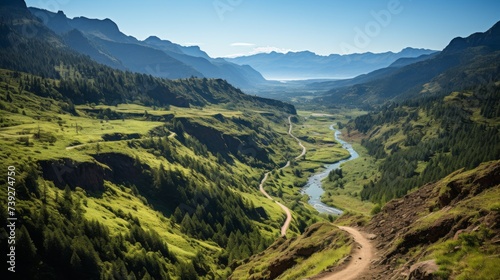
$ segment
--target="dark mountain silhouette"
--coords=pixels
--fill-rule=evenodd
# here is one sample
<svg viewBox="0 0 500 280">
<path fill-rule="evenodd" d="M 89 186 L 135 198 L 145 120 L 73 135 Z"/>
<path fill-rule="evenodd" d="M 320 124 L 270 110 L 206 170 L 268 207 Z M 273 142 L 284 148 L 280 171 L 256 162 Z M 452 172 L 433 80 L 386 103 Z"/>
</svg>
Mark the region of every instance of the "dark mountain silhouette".
<svg viewBox="0 0 500 280">
<path fill-rule="evenodd" d="M 96 62 L 107 65 L 120 70 L 125 70 L 126 68 L 121 61 L 114 57 L 110 54 L 105 52 L 105 50 L 91 41 L 86 37 L 79 31 L 75 29 L 73 29 L 62 36 L 63 40 L 68 46 L 80 53 L 85 54 L 93 58 Z"/>
<path fill-rule="evenodd" d="M 78 17 L 70 19 L 62 12 L 55 13 L 32 7 L 29 11 L 53 31 L 64 37 L 67 44 L 76 51 L 89 56 L 96 61 L 120 70 L 129 70 L 165 78 L 186 78 L 191 76 L 213 78 L 222 78 L 239 87 L 249 88 L 266 82 L 264 78 L 255 70 L 247 66 L 242 66 L 219 59 L 212 59 L 197 46 L 186 47 L 152 36 L 143 41 L 138 40 L 134 37 L 123 34 L 111 19 L 91 19 L 84 17 Z M 71 32 L 78 29 L 79 33 Z"/>
</svg>

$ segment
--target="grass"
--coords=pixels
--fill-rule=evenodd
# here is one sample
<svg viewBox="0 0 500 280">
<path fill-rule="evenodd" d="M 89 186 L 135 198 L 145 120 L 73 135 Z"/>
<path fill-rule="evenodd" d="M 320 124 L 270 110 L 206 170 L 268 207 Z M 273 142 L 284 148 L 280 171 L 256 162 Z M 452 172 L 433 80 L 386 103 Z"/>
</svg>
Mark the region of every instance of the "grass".
<svg viewBox="0 0 500 280">
<path fill-rule="evenodd" d="M 277 112 L 272 116 L 266 116 L 271 112 L 261 112 L 265 117 L 251 108 L 229 109 L 223 106 L 209 106 L 202 108 L 180 108 L 172 106 L 168 108 L 156 108 L 133 104 L 119 104 L 115 106 L 96 105 L 91 107 L 86 105 L 76 106 L 77 116 L 62 110 L 62 102 L 37 96 L 25 91 L 21 94 L 11 93 L 12 101 L 7 101 L 4 82 L 0 81 L 0 135 L 1 159 L 4 165 L 15 164 L 20 172 L 19 181 L 26 175 L 21 172 L 24 166 L 34 162 L 64 158 L 70 158 L 75 162 L 95 162 L 93 156 L 99 153 L 121 153 L 133 158 L 139 158 L 141 163 L 155 170 L 162 162 L 166 169 L 177 169 L 196 184 L 209 188 L 214 185 L 206 176 L 188 167 L 184 166 L 176 159 L 168 161 L 160 155 L 140 147 L 140 141 L 150 141 L 150 132 L 158 128 L 164 128 L 168 123 L 153 120 L 144 117 L 146 111 L 149 116 L 160 116 L 173 115 L 177 118 L 187 118 L 192 122 L 211 127 L 234 137 L 256 133 L 260 141 L 267 140 L 271 158 L 277 162 L 284 162 L 283 154 L 292 153 L 296 149 L 289 147 L 297 143 L 287 135 L 287 122 L 285 114 Z M 199 251 L 206 255 L 208 264 L 218 276 L 227 275 L 228 268 L 220 264 L 218 256 L 226 250 L 211 241 L 194 239 L 181 232 L 180 226 L 171 220 L 167 211 L 152 208 L 151 203 L 158 204 L 151 199 L 147 201 L 144 197 L 135 194 L 127 187 L 106 181 L 105 190 L 101 195 L 93 196 L 78 187 L 71 195 L 82 203 L 84 219 L 99 221 L 108 228 L 112 236 L 119 234 L 127 234 L 131 224 L 129 216 L 138 219 L 143 229 L 156 231 L 169 246 L 170 251 L 182 261 L 192 260 Z M 202 166 L 223 172 L 227 172 L 226 176 L 235 178 L 234 183 L 225 187 L 240 195 L 250 205 L 263 208 L 269 217 L 265 220 L 248 220 L 256 225 L 260 235 L 269 240 L 276 238 L 284 220 L 284 214 L 277 204 L 264 198 L 258 191 L 257 187 L 264 170 L 247 165 L 234 158 L 234 163 L 221 165 L 214 155 L 202 156 L 197 154 L 178 140 L 179 136 L 173 136 L 169 141 L 177 158 L 189 158 Z M 45 189 L 50 203 L 56 210 L 55 197 L 63 197 L 63 191 L 55 187 L 52 182 L 39 179 L 40 183 Z M 100 120 L 95 118 L 95 111 L 109 109 L 124 116 L 123 120 Z M 265 124 L 255 132 L 248 128 L 242 129 L 230 120 L 234 117 L 242 118 L 250 123 L 257 122 Z M 139 134 L 139 139 L 127 140 L 103 141 L 103 135 L 114 134 Z M 18 206 L 28 208 L 33 207 L 38 201 L 21 201 Z M 127 247 L 128 254 L 139 248 L 133 244 Z M 219 116 L 226 118 L 227 122 L 218 120 Z M 18 89 L 18 85 L 12 85 L 10 90 Z M 248 186 L 242 178 L 253 183 Z M 292 231 L 297 231 L 297 226 L 293 225 Z M 65 149 L 70 146 L 79 146 L 71 149 Z"/>
<path fill-rule="evenodd" d="M 437 263 L 440 267 L 438 275 L 444 278 L 463 279 L 500 279 L 500 268 L 498 264 L 500 260 L 500 253 L 494 244 L 484 244 L 485 238 L 489 238 L 488 234 L 491 232 L 487 229 L 483 228 L 477 232 L 469 234 L 461 234 L 457 240 L 449 240 L 434 247 L 433 257 L 435 257 Z M 485 254 L 488 250 L 489 254 Z"/>
<path fill-rule="evenodd" d="M 295 265 L 289 269 L 284 271 L 277 279 L 301 279 L 315 275 L 335 264 L 349 253 L 351 249 L 348 234 L 340 230 L 335 226 L 329 223 L 318 223 L 311 226 L 314 230 L 314 234 L 308 235 L 301 235 L 289 240 L 280 239 L 263 252 L 250 258 L 248 262 L 238 267 L 232 276 L 232 279 L 246 279 L 267 277 L 269 272 L 267 270 L 269 264 L 287 258 L 294 261 Z M 314 253 L 308 256 L 300 255 L 296 252 L 319 246 Z"/>
<path fill-rule="evenodd" d="M 181 163 L 181 159 L 189 159 L 203 166 L 217 170 L 234 179 L 233 183 L 224 187 L 240 195 L 247 204 L 262 207 L 269 217 L 265 220 L 251 220 L 264 238 L 273 240 L 278 234 L 285 216 L 279 205 L 259 194 L 258 187 L 261 177 L 267 169 L 251 167 L 234 158 L 231 165 L 219 163 L 214 155 L 199 155 L 179 141 L 179 135 L 168 138 L 178 158 L 167 160 L 158 153 L 141 147 L 140 141 L 151 141 L 151 131 L 161 128 L 167 130 L 169 122 L 153 121 L 172 114 L 176 118 L 184 118 L 193 123 L 209 127 L 236 138 L 240 136 L 256 135 L 256 141 L 269 151 L 269 156 L 278 167 L 302 152 L 296 141 L 287 134 L 288 129 L 287 114 L 276 112 L 260 111 L 255 108 L 230 109 L 227 105 L 185 108 L 171 106 L 167 108 L 149 107 L 137 104 L 119 104 L 115 106 L 97 105 L 76 105 L 77 114 L 73 115 L 62 109 L 67 103 L 37 96 L 28 92 L 11 94 L 13 101 L 7 101 L 4 81 L 0 85 L 1 118 L 0 122 L 0 144 L 2 151 L 0 158 L 6 164 L 14 162 L 20 166 L 39 161 L 69 158 L 76 162 L 95 162 L 94 155 L 101 153 L 121 153 L 133 158 L 139 158 L 141 163 L 153 170 L 163 164 L 166 169 L 177 169 L 196 184 L 208 188 L 214 185 L 208 177 Z M 152 204 L 157 205 L 156 201 L 135 194 L 128 188 L 113 182 L 105 181 L 105 190 L 101 195 L 93 196 L 78 188 L 71 194 L 82 203 L 83 215 L 86 219 L 99 221 L 109 229 L 112 235 L 127 234 L 131 223 L 129 216 L 139 219 L 143 229 L 156 231 L 169 245 L 170 250 L 184 262 L 194 258 L 197 252 L 202 252 L 209 257 L 210 266 L 222 276 L 228 269 L 219 265 L 217 256 L 226 250 L 211 241 L 194 239 L 182 233 L 180 228 L 161 207 L 152 208 Z M 304 228 L 318 220 L 323 220 L 307 202 L 307 198 L 299 192 L 309 176 L 321 170 L 326 163 L 331 163 L 346 157 L 348 153 L 335 141 L 329 126 L 337 122 L 343 122 L 363 112 L 354 110 L 349 116 L 340 110 L 333 110 L 327 115 L 319 115 L 311 111 L 299 111 L 299 124 L 294 124 L 293 132 L 309 150 L 304 158 L 293 162 L 292 166 L 272 174 L 265 186 L 267 191 L 293 211 L 293 220 L 288 237 L 297 237 Z M 297 271 L 319 271 L 330 265 L 350 248 L 345 243 L 342 247 L 331 248 L 323 252 L 327 259 L 318 254 L 303 262 Z M 45 185 L 52 204 L 56 196 L 63 197 L 63 191 L 55 187 L 53 183 L 40 179 L 40 184 Z M 118 120 L 101 120 L 96 118 L 96 112 L 108 109 L 124 117 Z M 108 134 L 139 134 L 138 139 L 105 141 L 102 137 Z M 245 129 L 233 122 L 231 118 L 241 118 L 256 126 Z M 140 247 L 130 243 L 127 253 L 131 254 Z M 19 85 L 12 84 L 8 91 L 15 91 Z M 21 202 L 20 205 L 35 204 L 39 202 Z M 264 262 L 256 266 L 263 268 L 269 264 Z M 362 203 L 353 199 L 350 204 Z M 299 276 L 293 272 L 288 277 Z M 319 238 L 313 242 L 322 242 Z"/>
<path fill-rule="evenodd" d="M 177 256 L 185 260 L 194 257 L 197 248 L 193 247 L 191 239 L 180 232 L 179 226 L 174 223 L 168 218 L 164 217 L 162 213 L 152 209 L 142 200 L 134 195 L 130 188 L 119 187 L 107 181 L 106 186 L 107 191 L 103 193 L 102 198 L 86 197 L 87 205 L 83 208 L 85 212 L 84 217 L 90 220 L 99 220 L 110 229 L 111 234 L 115 235 L 128 230 L 129 221 L 123 218 L 130 215 L 139 219 L 142 227 L 145 229 L 153 230 L 159 233 L 162 238 L 167 242 L 171 251 Z M 204 242 L 197 243 L 213 253 L 222 250 L 217 246 Z"/>
<path fill-rule="evenodd" d="M 297 279 L 301 279 L 313 276 L 318 274 L 324 271 L 329 267 L 333 266 L 350 253 L 351 247 L 346 245 L 344 245 L 339 248 L 329 249 L 313 255 L 310 257 L 304 260 L 293 268 L 285 273 L 277 279 L 290 280 Z"/>
<path fill-rule="evenodd" d="M 323 181 L 323 188 L 326 190 L 322 198 L 323 203 L 334 206 L 338 208 L 353 212 L 357 212 L 368 216 L 375 205 L 368 201 L 361 201 L 359 195 L 364 185 L 369 184 L 370 181 L 376 181 L 380 175 L 378 169 L 378 163 L 373 157 L 369 156 L 366 148 L 357 143 L 353 143 L 353 148 L 359 153 L 359 158 L 349 161 L 341 165 L 343 176 L 344 187 L 342 188 L 335 187 L 335 183 L 326 178 Z"/>
</svg>

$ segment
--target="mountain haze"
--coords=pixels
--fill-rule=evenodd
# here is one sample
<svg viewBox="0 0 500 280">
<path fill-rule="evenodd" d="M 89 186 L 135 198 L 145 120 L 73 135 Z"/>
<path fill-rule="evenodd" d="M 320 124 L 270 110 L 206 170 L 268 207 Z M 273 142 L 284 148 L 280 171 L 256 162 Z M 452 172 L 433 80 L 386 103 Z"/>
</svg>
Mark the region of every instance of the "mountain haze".
<svg viewBox="0 0 500 280">
<path fill-rule="evenodd" d="M 442 52 L 407 48 L 398 53 L 317 56 L 311 52 L 255 55 L 277 75 L 309 75 L 349 73 L 355 78 L 339 80 L 266 81 L 255 68 L 208 56 L 199 46 L 183 46 L 153 35 L 142 41 L 123 33 L 111 19 L 68 18 L 64 13 L 28 8 L 23 0 L 0 0 L 0 163 L 1 207 L 0 248 L 4 259 L 0 279 L 43 280 L 136 279 L 195 280 L 318 279 L 407 280 L 500 279 L 500 73 L 500 23 L 465 38 L 454 38 Z M 283 96 L 293 103 L 257 96 L 253 93 Z"/>
<path fill-rule="evenodd" d="M 371 53 L 349 54 L 345 55 L 333 54 L 326 56 L 321 56 L 309 51 L 293 52 L 289 52 L 285 54 L 276 52 L 255 54 L 255 55 L 237 57 L 233 58 L 224 58 L 228 61 L 243 65 L 249 65 L 261 73 L 268 79 L 278 80 L 285 79 L 323 79 L 327 78 L 331 79 L 346 78 L 352 77 L 367 73 L 388 66 L 399 58 L 408 57 L 417 57 L 421 55 L 434 53 L 436 51 L 424 49 L 406 48 L 397 53 L 390 52 L 380 53 Z"/>
<path fill-rule="evenodd" d="M 486 31 L 473 34 L 466 38 L 454 38 L 444 50 L 423 60 L 400 67 L 390 67 L 378 70 L 364 76 L 357 77 L 349 81 L 339 81 L 337 85 L 345 85 L 344 87 L 334 86 L 335 87 L 317 100 L 355 104 L 379 104 L 391 100 L 403 100 L 407 98 L 419 96 L 426 96 L 448 91 L 461 89 L 488 81 L 496 80 L 500 74 L 499 64 L 500 58 L 500 21 Z"/>
<path fill-rule="evenodd" d="M 70 19 L 61 11 L 55 13 L 36 8 L 30 8 L 31 13 L 37 17 L 53 31 L 63 37 L 68 45 L 82 54 L 89 55 L 92 59 L 117 69 L 133 71 L 152 75 L 157 77 L 170 78 L 186 78 L 191 77 L 222 78 L 241 88 L 250 88 L 265 83 L 265 79 L 256 71 L 248 66 L 241 66 L 218 59 L 212 59 L 196 46 L 186 47 L 152 36 L 141 42 L 134 37 L 123 34 L 115 23 L 109 19 L 100 20 L 83 17 L 77 17 Z M 79 31 L 84 38 L 76 34 L 73 30 Z"/>
</svg>

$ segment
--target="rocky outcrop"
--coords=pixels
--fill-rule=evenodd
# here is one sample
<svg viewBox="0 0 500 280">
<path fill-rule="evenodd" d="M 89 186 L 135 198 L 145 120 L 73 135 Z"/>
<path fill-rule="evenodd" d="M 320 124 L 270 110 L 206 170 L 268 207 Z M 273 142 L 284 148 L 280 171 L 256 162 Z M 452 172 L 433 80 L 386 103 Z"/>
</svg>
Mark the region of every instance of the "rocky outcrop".
<svg viewBox="0 0 500 280">
<path fill-rule="evenodd" d="M 59 188 L 63 188 L 67 185 L 72 189 L 79 187 L 91 192 L 99 192 L 104 190 L 104 180 L 106 168 L 96 162 L 77 162 L 71 159 L 65 158 L 64 159 L 54 160 L 44 160 L 39 162 L 40 167 L 41 166 L 44 179 L 51 181 Z"/>
<path fill-rule="evenodd" d="M 500 165 L 493 165 L 489 166 L 483 172 L 477 172 L 470 175 L 464 178 L 460 177 L 449 182 L 446 185 L 443 192 L 438 196 L 439 204 L 438 204 L 440 208 L 444 207 L 450 204 L 455 201 L 459 201 L 469 196 L 473 196 L 478 194 L 489 188 L 490 188 L 496 185 L 500 182 Z"/>
<path fill-rule="evenodd" d="M 251 135 L 241 135 L 237 136 L 220 131 L 213 127 L 204 125 L 200 123 L 192 121 L 186 118 L 179 118 L 178 120 L 182 123 L 185 132 L 194 137 L 207 146 L 208 150 L 212 151 L 212 153 L 218 153 L 225 157 L 227 161 L 231 161 L 230 154 L 237 157 L 242 160 L 242 156 L 252 157 L 266 163 L 270 163 L 269 155 L 269 151 L 264 148 L 261 144 L 257 143 Z"/>
<path fill-rule="evenodd" d="M 104 191 L 104 181 L 106 180 L 121 184 L 141 186 L 142 185 L 151 185 L 151 176 L 145 175 L 143 170 L 149 170 L 148 166 L 139 162 L 127 155 L 119 153 L 102 153 L 93 156 L 95 160 L 86 162 L 77 162 L 71 159 L 66 158 L 57 160 L 50 160 L 40 161 L 39 164 L 41 166 L 44 179 L 54 182 L 56 187 L 63 188 L 67 185 L 72 189 L 79 187 L 91 192 L 99 192 Z"/>
<path fill-rule="evenodd" d="M 93 156 L 99 162 L 109 167 L 109 169 L 106 169 L 104 175 L 104 179 L 115 182 L 121 184 L 130 185 L 130 184 L 138 186 L 145 185 L 152 185 L 151 176 L 145 175 L 143 171 L 150 169 L 148 165 L 142 164 L 131 157 L 127 155 L 119 153 L 103 153 Z"/>
<path fill-rule="evenodd" d="M 438 267 L 434 261 L 421 262 L 422 259 L 426 259 L 432 252 L 426 249 L 447 240 L 457 240 L 461 234 L 467 234 L 475 231 L 482 227 L 490 229 L 492 236 L 498 236 L 499 220 L 500 213 L 482 205 L 482 199 L 491 200 L 491 193 L 496 192 L 490 189 L 500 187 L 500 160 L 481 164 L 478 168 L 469 171 L 459 170 L 437 182 L 425 185 L 413 192 L 406 195 L 402 198 L 390 201 L 382 208 L 381 212 L 374 216 L 364 230 L 372 234 L 380 258 L 372 263 L 371 279 L 434 279 L 433 273 L 437 271 Z"/>
<path fill-rule="evenodd" d="M 104 134 L 101 136 L 104 141 L 113 141 L 124 140 L 137 139 L 141 138 L 141 135 L 138 133 L 132 133 L 128 134 L 120 133 L 112 133 L 110 134 Z"/>
<path fill-rule="evenodd" d="M 409 275 L 407 279 L 410 280 L 431 280 L 438 279 L 437 277 L 433 275 L 434 273 L 438 271 L 439 268 L 435 261 L 436 260 L 427 260 L 429 261 L 420 262 L 415 264 L 411 266 Z"/>
</svg>

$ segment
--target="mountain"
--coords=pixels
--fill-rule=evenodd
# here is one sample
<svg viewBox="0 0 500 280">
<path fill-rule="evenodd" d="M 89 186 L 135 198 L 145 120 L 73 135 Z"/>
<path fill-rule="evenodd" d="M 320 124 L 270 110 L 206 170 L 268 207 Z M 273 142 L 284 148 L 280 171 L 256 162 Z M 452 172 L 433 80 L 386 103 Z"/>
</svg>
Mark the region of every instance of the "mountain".
<svg viewBox="0 0 500 280">
<path fill-rule="evenodd" d="M 62 37 L 65 44 L 74 50 L 78 52 L 89 56 L 93 58 L 96 62 L 113 67 L 113 68 L 121 70 L 126 70 L 121 61 L 114 57 L 110 54 L 105 52 L 94 42 L 90 40 L 86 37 L 79 31 L 75 29 L 71 29 L 71 30 L 65 33 Z"/>
<path fill-rule="evenodd" d="M 334 88 L 340 88 L 364 83 L 390 76 L 392 74 L 398 71 L 399 68 L 418 62 L 426 60 L 432 58 L 440 52 L 436 52 L 431 54 L 426 54 L 416 57 L 406 57 L 400 58 L 395 61 L 390 65 L 384 68 L 378 69 L 369 73 L 360 75 L 355 77 L 351 79 L 344 79 L 331 81 L 313 82 L 307 84 L 307 88 L 311 90 L 330 90 Z"/>
<path fill-rule="evenodd" d="M 379 104 L 389 100 L 403 100 L 410 97 L 424 96 L 461 89 L 477 84 L 481 79 L 492 80 L 496 79 L 500 74 L 498 67 L 500 59 L 500 23 L 497 23 L 485 33 L 476 33 L 466 38 L 454 38 L 443 51 L 424 60 L 395 69 L 391 67 L 366 75 L 377 78 L 368 80 L 354 79 L 346 83 L 346 86 L 333 88 L 322 97 L 318 97 L 318 102 L 328 102 L 356 104 Z M 385 74 L 381 76 L 376 76 L 381 72 Z M 352 81 L 359 82 L 353 85 Z"/>
<path fill-rule="evenodd" d="M 190 46 L 188 47 L 173 43 L 168 40 L 163 40 L 155 36 L 150 36 L 140 43 L 154 48 L 159 49 L 171 54 L 171 53 L 182 54 L 193 57 L 197 57 L 204 58 L 210 60 L 211 58 L 203 51 L 197 46 Z"/>
<path fill-rule="evenodd" d="M 228 61 L 243 65 L 250 65 L 262 74 L 268 79 L 278 80 L 285 79 L 323 79 L 327 78 L 332 79 L 353 77 L 386 67 L 400 58 L 407 57 L 417 57 L 426 54 L 434 53 L 436 51 L 424 49 L 405 48 L 401 52 L 395 53 L 391 52 L 379 53 L 367 53 L 343 55 L 333 54 L 326 56 L 321 56 L 309 51 L 281 53 L 274 52 L 251 55 L 232 58 L 224 58 Z"/>
<path fill-rule="evenodd" d="M 0 169 L 7 173 L 0 177 L 0 184 L 8 189 L 0 193 L 0 201 L 9 201 L 0 213 L 0 218 L 10 223 L 0 229 L 0 244 L 9 259 L 5 264 L 1 279 L 300 279 L 337 270 L 360 273 L 358 279 L 496 279 L 500 278 L 499 259 L 500 84 L 495 59 L 495 36 L 481 33 L 471 39 L 460 40 L 446 52 L 464 59 L 443 75 L 439 75 L 426 85 L 429 91 L 441 88 L 438 92 L 378 107 L 368 113 L 354 110 L 345 116 L 340 107 L 323 111 L 302 111 L 298 116 L 294 106 L 283 102 L 247 95 L 224 80 L 193 77 L 173 80 L 117 69 L 99 63 L 73 49 L 79 47 L 111 63 L 128 62 L 125 51 L 159 55 L 169 51 L 185 58 L 182 48 L 152 37 L 149 43 L 160 45 L 154 49 L 116 32 L 116 26 L 106 21 L 96 22 L 108 26 L 97 31 L 70 29 L 59 36 L 31 14 L 22 0 L 0 2 L 0 95 Z M 329 174 L 327 181 L 333 187 L 322 195 L 331 205 L 342 199 L 351 202 L 353 209 L 340 217 L 318 215 L 300 189 L 327 162 L 345 157 L 344 145 L 334 140 L 330 126 L 334 122 L 343 129 L 342 137 L 348 141 L 357 140 L 360 157 Z M 440 54 L 417 62 L 405 60 L 394 62 L 396 71 L 435 60 Z M 193 59 L 206 59 L 199 49 L 189 47 Z M 366 199 L 378 205 L 368 214 Z M 373 271 L 360 271 L 360 262 Z M 36 28 L 36 32 L 26 33 L 27 28 Z M 308 153 L 300 155 L 300 145 Z M 459 63 L 475 57 L 464 66 Z"/>
<path fill-rule="evenodd" d="M 81 53 L 89 56 L 96 61 L 117 69 L 149 74 L 158 77 L 175 79 L 193 77 L 222 78 L 241 88 L 249 88 L 266 83 L 265 79 L 256 71 L 248 66 L 240 66 L 221 59 L 212 59 L 197 46 L 186 47 L 152 36 L 141 42 L 134 37 L 123 34 L 115 23 L 109 19 L 100 20 L 83 17 L 77 17 L 70 19 L 61 11 L 55 13 L 32 7 L 30 11 L 53 31 L 61 36 L 68 46 Z M 77 30 L 80 34 L 73 31 Z"/>
<path fill-rule="evenodd" d="M 206 78 L 223 78 L 238 86 L 242 86 L 244 88 L 252 88 L 266 83 L 266 82 L 262 75 L 249 66 L 245 65 L 241 66 L 233 63 L 229 63 L 222 59 L 214 59 L 209 57 L 206 53 L 202 51 L 196 46 L 187 47 L 178 45 L 166 40 L 162 40 L 157 37 L 150 36 L 141 43 L 145 45 L 161 50 L 170 56 L 186 64 L 192 66 L 203 74 Z"/>
<path fill-rule="evenodd" d="M 80 31 L 72 29 L 64 40 L 39 22 L 21 5 L 17 14 L 10 14 L 12 20 L 0 22 L 0 168 L 11 171 L 10 177 L 0 177 L 0 184 L 11 187 L 16 206 L 10 215 L 15 215 L 15 229 L 0 228 L 0 244 L 16 257 L 9 258 L 16 275 L 4 269 L 2 279 L 226 279 L 233 263 L 265 249 L 279 233 L 282 216 L 274 203 L 253 204 L 260 201 L 261 195 L 254 187 L 263 171 L 271 169 L 287 160 L 285 156 L 293 154 L 295 141 L 287 133 L 287 118 L 296 113 L 294 106 L 278 101 L 247 95 L 223 79 L 192 78 L 169 80 L 144 74 L 118 70 L 98 63 L 65 45 L 64 41 L 81 42 L 83 47 L 97 49 L 103 41 L 91 40 Z M 305 227 L 311 222 L 313 213 L 306 212 L 295 220 Z M 35 25 L 42 36 L 33 36 L 21 31 Z M 16 244 L 9 244 L 8 238 L 15 230 Z M 8 192 L 0 192 L 0 199 L 7 201 Z M 1 219 L 8 219 L 7 212 L 2 210 Z M 3 1 L 0 6 L 1 13 L 6 11 Z M 54 38 L 59 40 L 59 44 L 52 44 Z"/>
</svg>

